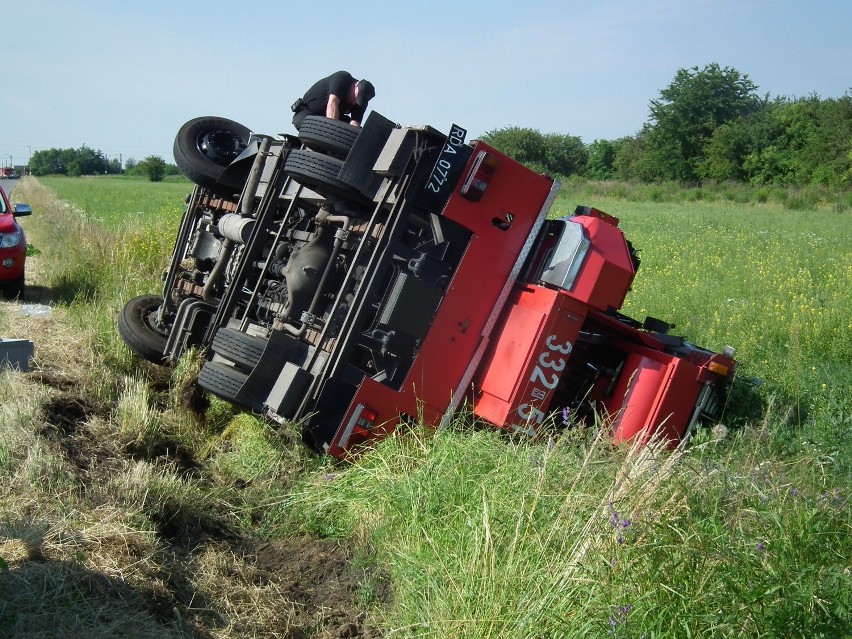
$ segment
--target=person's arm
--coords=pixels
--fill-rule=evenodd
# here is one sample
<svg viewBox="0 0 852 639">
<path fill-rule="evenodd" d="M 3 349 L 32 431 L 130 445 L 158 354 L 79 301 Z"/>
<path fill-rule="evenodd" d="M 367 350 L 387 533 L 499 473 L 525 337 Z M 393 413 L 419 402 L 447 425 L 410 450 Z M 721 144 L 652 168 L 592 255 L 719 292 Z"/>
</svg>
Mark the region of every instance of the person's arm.
<svg viewBox="0 0 852 639">
<path fill-rule="evenodd" d="M 356 105 L 352 109 L 350 115 L 351 115 L 350 124 L 356 127 L 360 127 L 363 119 L 365 109 Z"/>
<path fill-rule="evenodd" d="M 339 119 L 340 113 L 340 98 L 333 94 L 330 94 L 329 97 L 326 110 L 326 117 L 333 119 Z"/>
</svg>

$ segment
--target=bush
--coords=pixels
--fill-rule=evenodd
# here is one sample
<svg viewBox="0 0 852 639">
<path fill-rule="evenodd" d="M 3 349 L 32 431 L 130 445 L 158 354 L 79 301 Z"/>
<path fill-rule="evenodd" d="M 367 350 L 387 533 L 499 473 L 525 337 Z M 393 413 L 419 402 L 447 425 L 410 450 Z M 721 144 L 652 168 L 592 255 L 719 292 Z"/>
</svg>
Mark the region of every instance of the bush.
<svg viewBox="0 0 852 639">
<path fill-rule="evenodd" d="M 140 169 L 148 178 L 152 182 L 157 182 L 162 181 L 166 173 L 166 162 L 159 156 L 148 156 L 138 164 Z"/>
</svg>

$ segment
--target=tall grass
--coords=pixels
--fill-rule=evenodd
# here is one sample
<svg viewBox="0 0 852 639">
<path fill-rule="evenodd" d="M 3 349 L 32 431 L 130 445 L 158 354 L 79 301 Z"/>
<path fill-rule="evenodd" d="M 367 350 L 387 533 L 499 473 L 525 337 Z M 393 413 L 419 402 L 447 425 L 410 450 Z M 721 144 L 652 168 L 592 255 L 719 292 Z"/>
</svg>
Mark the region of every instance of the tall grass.
<svg viewBox="0 0 852 639">
<path fill-rule="evenodd" d="M 472 431 L 461 422 L 439 433 L 417 429 L 393 436 L 348 466 L 310 457 L 296 442 L 295 429 L 275 430 L 250 415 L 237 415 L 217 399 L 200 419 L 182 412 L 177 402 L 155 396 L 165 385 L 173 395 L 193 366 L 185 361 L 171 380 L 131 359 L 115 334 L 114 318 L 124 301 L 137 294 L 157 291 L 178 220 L 173 201 L 146 215 L 124 218 L 84 209 L 81 195 L 66 191 L 73 204 L 56 204 L 42 185 L 31 179 L 19 187 L 36 212 L 24 221 L 31 241 L 42 250 L 30 283 L 50 288 L 56 303 L 93 347 L 91 367 L 106 380 L 93 385 L 116 406 L 107 428 L 115 440 L 154 450 L 164 433 L 192 447 L 202 481 L 177 473 L 173 467 L 146 461 L 124 469 L 105 490 L 143 540 L 152 540 L 156 516 L 175 512 L 179 522 L 207 516 L 269 537 L 308 533 L 354 539 L 387 580 L 365 579 L 361 598 L 391 636 L 424 637 L 835 637 L 852 636 L 852 507 L 852 296 L 848 293 L 852 248 L 848 215 L 827 209 L 798 214 L 779 204 L 741 205 L 732 200 L 656 203 L 582 192 L 570 182 L 556 204 L 557 214 L 570 214 L 576 204 L 593 204 L 618 218 L 644 260 L 625 310 L 640 319 L 646 314 L 674 322 L 691 341 L 715 350 L 730 344 L 738 348 L 739 380 L 723 426 L 699 433 L 690 447 L 672 452 L 657 444 L 639 449 L 611 447 L 594 427 L 557 434 L 548 442 L 512 441 L 492 432 Z M 7 486 L 44 488 L 32 498 L 48 520 L 57 521 L 70 476 L 57 455 L 27 430 L 33 411 L 16 412 L 5 408 L 0 418 L 0 474 Z M 218 556 L 219 590 L 210 596 L 232 618 L 240 618 L 239 604 L 225 592 L 226 570 L 241 571 Z M 95 179 L 72 184 L 84 190 L 108 184 Z M 237 636 L 243 625 L 216 632 L 216 636 Z M 129 572 L 139 582 L 157 570 Z"/>
<path fill-rule="evenodd" d="M 852 191 L 833 189 L 820 184 L 799 188 L 771 185 L 756 186 L 735 182 L 723 182 L 707 181 L 701 185 L 685 186 L 675 182 L 655 183 L 643 183 L 612 181 L 591 181 L 574 175 L 562 179 L 572 193 L 582 193 L 585 200 L 613 199 L 631 202 L 684 203 L 698 202 L 733 203 L 743 205 L 755 205 L 768 204 L 792 211 L 829 210 L 836 212 L 845 212 L 852 209 Z"/>
<path fill-rule="evenodd" d="M 115 332 L 116 313 L 130 296 L 159 289 L 159 273 L 166 263 L 177 222 L 172 201 L 153 219 L 132 216 L 110 227 L 74 202 L 58 199 L 55 192 L 29 177 L 18 185 L 17 200 L 30 203 L 35 214 L 23 221 L 30 242 L 40 249 L 27 266 L 28 300 L 51 306 L 50 316 L 29 317 L 16 305 L 4 304 L 4 337 L 30 337 L 37 346 L 31 373 L 0 372 L 0 636 L 195 637 L 298 636 L 299 629 L 317 623 L 312 615 L 284 600 L 278 575 L 260 576 L 250 561 L 225 542 L 243 525 L 248 537 L 255 507 L 287 490 L 289 477 L 304 467 L 305 451 L 251 421 L 252 445 L 247 447 L 246 459 L 262 450 L 273 451 L 280 467 L 267 467 L 262 478 L 255 463 L 238 461 L 239 444 L 248 439 L 238 424 L 222 430 L 234 416 L 234 408 L 216 400 L 205 413 L 184 409 L 188 381 L 198 370 L 197 354 L 190 354 L 171 372 L 134 360 Z"/>
<path fill-rule="evenodd" d="M 29 296 L 32 300 L 58 304 L 92 344 L 92 352 L 102 366 L 126 373 L 136 366 L 115 331 L 115 316 L 125 301 L 139 294 L 159 292 L 159 274 L 166 267 L 182 212 L 182 200 L 191 188 L 185 183 L 153 184 L 141 181 L 104 178 L 91 179 L 50 178 L 40 182 L 30 178 L 22 180 L 16 195 L 31 204 L 34 214 L 24 221 L 28 241 L 36 250 L 28 262 Z M 103 386 L 96 392 L 117 393 L 117 385 L 108 383 L 111 376 L 103 376 Z M 46 185 L 58 188 L 61 195 Z"/>
<path fill-rule="evenodd" d="M 307 484 L 292 513 L 312 530 L 360 535 L 376 546 L 379 561 L 388 568 L 399 604 L 387 621 L 405 636 L 535 636 L 574 629 L 585 636 L 602 626 L 588 615 L 589 595 L 587 567 L 616 540 L 609 538 L 608 507 L 627 494 L 616 478 L 615 466 L 598 454 L 599 442 L 591 442 L 587 451 L 578 446 L 544 448 L 525 444 L 509 445 L 490 432 L 458 434 L 447 430 L 434 437 L 413 434 L 392 438 L 345 473 L 332 478 L 319 478 Z M 637 477 L 643 474 L 637 463 Z"/>
<path fill-rule="evenodd" d="M 696 637 L 701 636 L 848 637 L 852 602 L 848 561 L 852 547 L 847 483 L 826 478 L 825 469 L 802 457 L 780 460 L 767 455 L 762 445 L 777 416 L 770 412 L 760 429 L 739 435 L 734 442 L 711 442 L 695 450 L 671 452 L 659 445 L 612 450 L 599 436 L 566 434 L 545 445 L 506 441 L 493 433 L 444 431 L 432 437 L 394 436 L 339 475 L 310 478 L 278 524 L 286 528 L 300 522 L 307 530 L 321 534 L 355 535 L 375 550 L 377 562 L 388 572 L 397 599 L 384 621 L 402 637 Z"/>
</svg>

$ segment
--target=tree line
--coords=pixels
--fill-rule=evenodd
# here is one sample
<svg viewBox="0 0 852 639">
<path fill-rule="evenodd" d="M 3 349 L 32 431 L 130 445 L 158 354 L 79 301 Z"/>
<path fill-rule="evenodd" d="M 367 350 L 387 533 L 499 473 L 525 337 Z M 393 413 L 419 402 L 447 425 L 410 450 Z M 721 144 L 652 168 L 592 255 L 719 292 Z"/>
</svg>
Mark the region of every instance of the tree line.
<svg viewBox="0 0 852 639">
<path fill-rule="evenodd" d="M 736 181 L 758 186 L 777 185 L 800 187 L 817 184 L 842 189 L 852 188 L 852 89 L 840 98 L 823 99 L 816 95 L 795 98 L 760 96 L 749 77 L 732 68 L 712 63 L 702 68 L 679 69 L 673 80 L 649 106 L 649 118 L 637 134 L 613 140 L 598 139 L 586 144 L 576 135 L 540 132 L 534 129 L 512 126 L 489 131 L 481 139 L 535 170 L 560 176 L 576 175 L 593 180 L 613 180 L 694 184 L 710 181 Z M 72 176 L 121 173 L 143 175 L 155 182 L 180 171 L 175 165 L 167 164 L 160 156 L 150 156 L 139 162 L 130 159 L 124 164 L 84 145 L 78 149 L 52 149 L 33 153 L 29 171 L 35 175 L 59 174 Z"/>
<path fill-rule="evenodd" d="M 710 180 L 743 182 L 758 186 L 765 185 L 852 187 L 852 91 L 839 98 L 822 99 L 815 95 L 796 99 L 758 95 L 756 84 L 736 69 L 712 63 L 703 68 L 679 69 L 673 81 L 651 102 L 649 119 L 637 134 L 614 140 L 597 140 L 585 145 L 579 137 L 563 134 L 544 134 L 530 128 L 510 127 L 490 131 L 481 138 L 501 151 L 536 170 L 562 176 L 577 175 L 596 180 L 697 183 Z"/>
<path fill-rule="evenodd" d="M 29 162 L 29 172 L 33 175 L 66 175 L 72 177 L 87 175 L 116 175 L 120 174 L 144 176 L 153 181 L 160 181 L 167 175 L 180 174 L 177 166 L 168 164 L 159 156 L 149 156 L 140 161 L 130 158 L 122 164 L 119 158 L 110 158 L 102 152 L 84 145 L 76 149 L 58 149 L 54 148 L 34 152 Z"/>
</svg>

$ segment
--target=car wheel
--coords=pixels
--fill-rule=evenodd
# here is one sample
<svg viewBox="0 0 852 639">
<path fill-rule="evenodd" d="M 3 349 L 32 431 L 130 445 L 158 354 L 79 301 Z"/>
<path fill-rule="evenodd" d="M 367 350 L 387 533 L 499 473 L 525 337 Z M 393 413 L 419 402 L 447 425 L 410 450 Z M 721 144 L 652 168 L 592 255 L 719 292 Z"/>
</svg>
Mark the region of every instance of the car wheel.
<svg viewBox="0 0 852 639">
<path fill-rule="evenodd" d="M 187 177 L 195 183 L 208 188 L 215 189 L 219 178 L 226 167 L 238 157 L 247 146 L 251 131 L 241 124 L 226 118 L 206 116 L 187 121 L 179 130 L 174 141 L 173 152 L 176 164 Z"/>
<path fill-rule="evenodd" d="M 253 369 L 258 363 L 267 344 L 268 340 L 231 328 L 221 328 L 216 332 L 212 344 L 212 350 L 215 354 L 233 362 L 239 366 Z"/>
<path fill-rule="evenodd" d="M 304 120 L 299 130 L 298 138 L 308 148 L 317 151 L 326 153 L 336 158 L 343 159 L 347 156 L 358 136 L 360 129 L 345 122 L 321 116 L 308 116 Z"/>
<path fill-rule="evenodd" d="M 118 319 L 118 332 L 122 339 L 131 351 L 143 359 L 161 365 L 166 363 L 164 352 L 167 340 L 167 333 L 156 325 L 156 318 L 158 310 L 163 303 L 163 298 L 159 296 L 149 295 L 135 297 L 124 305 Z"/>
<path fill-rule="evenodd" d="M 360 203 L 364 203 L 364 197 L 354 188 L 340 181 L 337 177 L 343 164 L 342 160 L 307 149 L 296 149 L 289 153 L 285 162 L 284 169 L 285 173 L 300 184 L 326 197 L 335 197 Z"/>
</svg>

